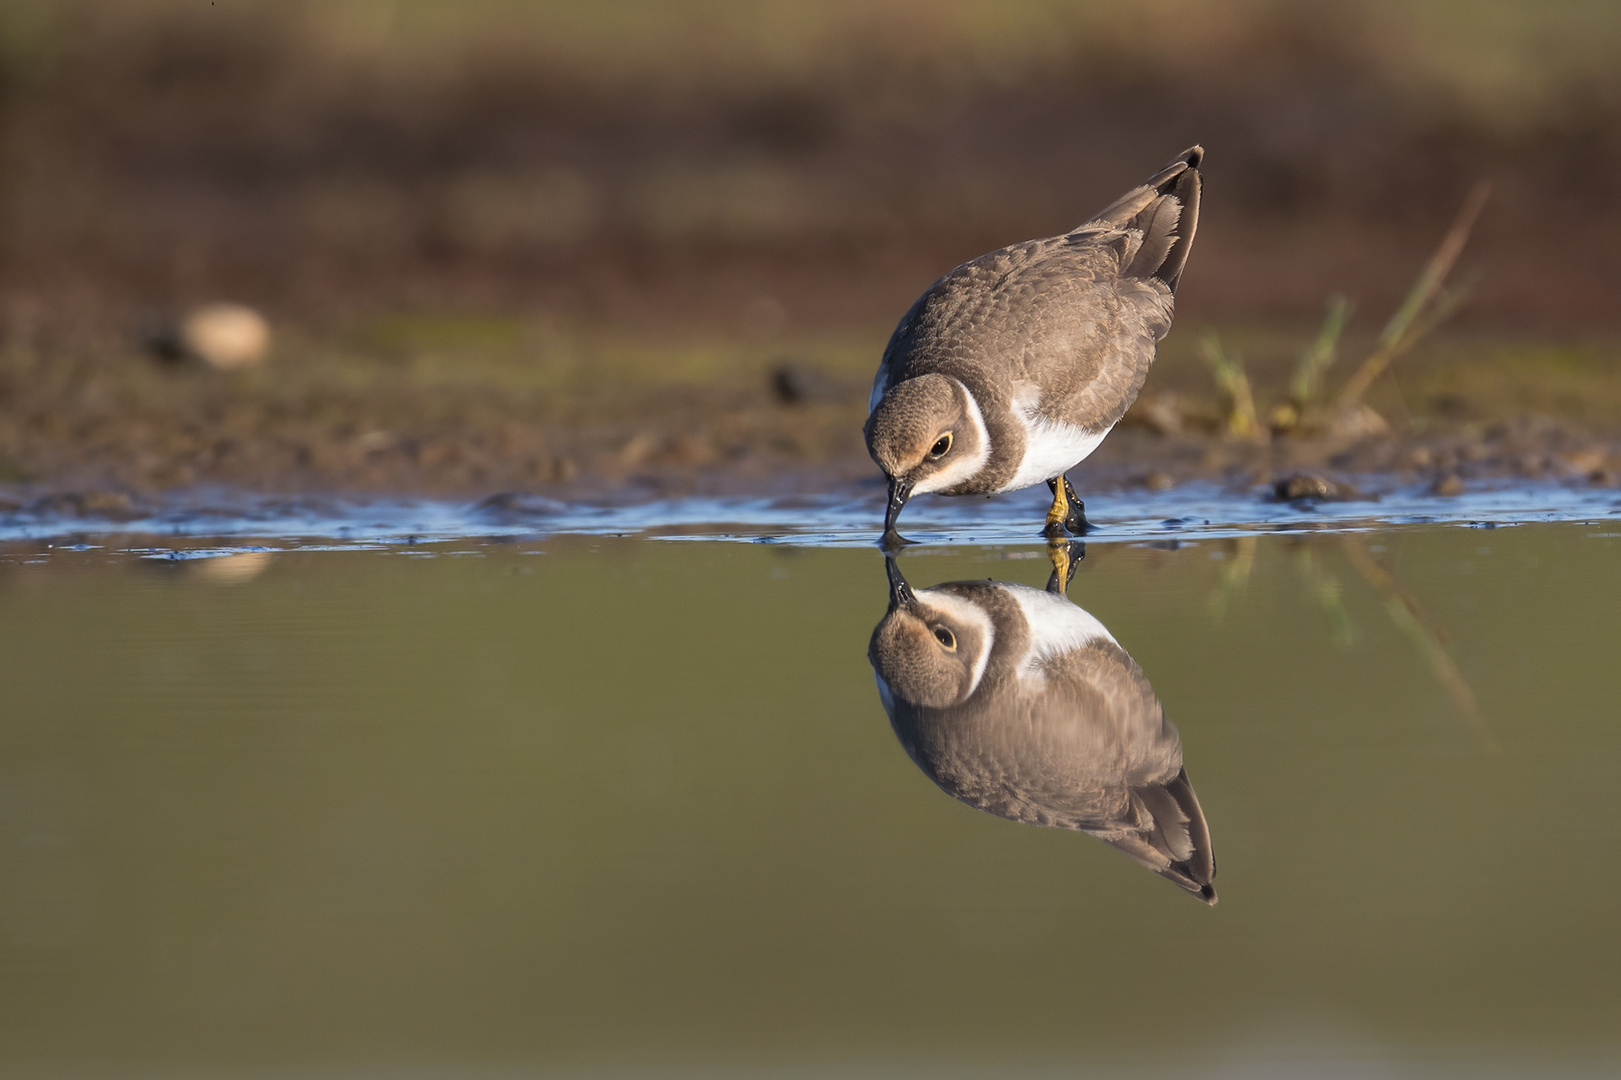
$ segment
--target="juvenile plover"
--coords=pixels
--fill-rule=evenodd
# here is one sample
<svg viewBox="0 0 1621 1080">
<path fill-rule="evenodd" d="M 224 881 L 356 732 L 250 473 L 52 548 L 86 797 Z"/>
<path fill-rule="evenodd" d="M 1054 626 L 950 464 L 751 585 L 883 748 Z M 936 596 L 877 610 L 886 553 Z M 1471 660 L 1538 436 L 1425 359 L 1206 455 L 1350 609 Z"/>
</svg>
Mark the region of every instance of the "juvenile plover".
<svg viewBox="0 0 1621 1080">
<path fill-rule="evenodd" d="M 961 265 L 934 283 L 901 319 L 882 357 L 873 388 L 865 431 L 867 447 L 890 483 L 883 538 L 896 542 L 895 520 L 913 494 L 991 495 L 1046 481 L 1054 493 L 1043 534 L 1083 533 L 1090 527 L 1065 473 L 1094 451 L 1134 401 L 1173 318 L 1173 295 L 1192 246 L 1198 219 L 1202 147 L 1194 146 L 1081 226 L 1066 234 L 1005 247 Z"/>
</svg>

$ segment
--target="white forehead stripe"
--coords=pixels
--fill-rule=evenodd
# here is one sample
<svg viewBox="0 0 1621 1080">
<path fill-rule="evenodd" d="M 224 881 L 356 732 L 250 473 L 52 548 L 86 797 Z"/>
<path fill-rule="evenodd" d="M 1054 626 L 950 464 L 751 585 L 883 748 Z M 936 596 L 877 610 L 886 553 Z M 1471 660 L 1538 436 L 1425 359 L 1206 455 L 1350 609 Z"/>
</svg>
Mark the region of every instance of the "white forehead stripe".
<svg viewBox="0 0 1621 1080">
<path fill-rule="evenodd" d="M 915 495 L 948 489 L 978 473 L 988 460 L 990 449 L 990 440 L 980 407 L 974 397 L 960 381 L 952 379 L 966 403 L 966 413 L 970 424 L 977 434 L 978 449 L 972 454 L 961 457 L 946 468 L 920 481 L 913 489 Z"/>
<path fill-rule="evenodd" d="M 963 699 L 972 696 L 982 680 L 995 639 L 995 629 L 989 614 L 976 605 L 950 593 L 938 592 L 931 589 L 917 594 L 919 606 L 945 614 L 961 623 L 973 625 L 981 631 L 981 645 L 978 655 L 974 657 L 970 683 Z"/>
</svg>

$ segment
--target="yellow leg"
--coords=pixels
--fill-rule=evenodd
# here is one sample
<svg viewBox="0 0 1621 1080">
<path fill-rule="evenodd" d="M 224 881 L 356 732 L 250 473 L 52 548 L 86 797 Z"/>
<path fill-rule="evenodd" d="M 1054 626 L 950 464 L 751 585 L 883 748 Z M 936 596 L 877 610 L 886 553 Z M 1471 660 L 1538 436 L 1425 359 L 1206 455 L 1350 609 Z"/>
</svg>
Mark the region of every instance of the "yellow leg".
<svg viewBox="0 0 1621 1080">
<path fill-rule="evenodd" d="M 1049 481 L 1049 485 L 1053 492 L 1053 502 L 1047 514 L 1043 535 L 1052 538 L 1061 538 L 1066 535 L 1065 522 L 1069 514 L 1069 506 L 1066 490 L 1067 485 L 1061 480 Z"/>
<path fill-rule="evenodd" d="M 1092 527 L 1085 517 L 1084 504 L 1078 497 L 1066 476 L 1061 475 L 1047 483 L 1053 494 L 1053 502 L 1047 516 L 1043 534 L 1050 539 L 1060 538 L 1069 533 L 1079 536 L 1085 535 Z"/>
</svg>

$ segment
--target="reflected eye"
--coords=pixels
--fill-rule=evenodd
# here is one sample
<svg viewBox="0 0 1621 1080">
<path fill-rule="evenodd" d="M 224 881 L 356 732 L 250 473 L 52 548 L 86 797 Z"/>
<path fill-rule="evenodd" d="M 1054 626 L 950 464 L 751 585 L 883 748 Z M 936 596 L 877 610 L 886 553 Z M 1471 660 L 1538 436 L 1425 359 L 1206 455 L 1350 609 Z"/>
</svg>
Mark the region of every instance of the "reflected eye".
<svg viewBox="0 0 1621 1080">
<path fill-rule="evenodd" d="M 950 630 L 943 626 L 938 626 L 933 629 L 933 634 L 944 648 L 954 651 L 956 647 L 956 639 Z"/>
<path fill-rule="evenodd" d="M 941 457 L 949 451 L 952 445 L 952 435 L 948 433 L 939 438 L 930 450 L 930 457 L 937 458 Z"/>
</svg>

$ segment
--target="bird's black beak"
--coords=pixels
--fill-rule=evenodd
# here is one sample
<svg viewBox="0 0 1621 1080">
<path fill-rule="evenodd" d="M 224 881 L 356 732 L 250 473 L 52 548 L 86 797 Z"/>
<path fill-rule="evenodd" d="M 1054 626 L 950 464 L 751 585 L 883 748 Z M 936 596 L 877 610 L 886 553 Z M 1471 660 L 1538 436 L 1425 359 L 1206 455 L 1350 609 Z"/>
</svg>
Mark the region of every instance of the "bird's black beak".
<svg viewBox="0 0 1621 1080">
<path fill-rule="evenodd" d="M 901 510 L 910 498 L 913 486 L 912 482 L 892 477 L 889 484 L 889 498 L 885 516 L 884 531 L 882 539 L 886 548 L 906 541 L 895 530 L 895 522 Z"/>
<path fill-rule="evenodd" d="M 916 603 L 915 595 L 899 569 L 896 559 L 891 556 L 886 556 L 885 565 L 890 591 L 889 613 L 899 609 L 909 607 Z"/>
</svg>

